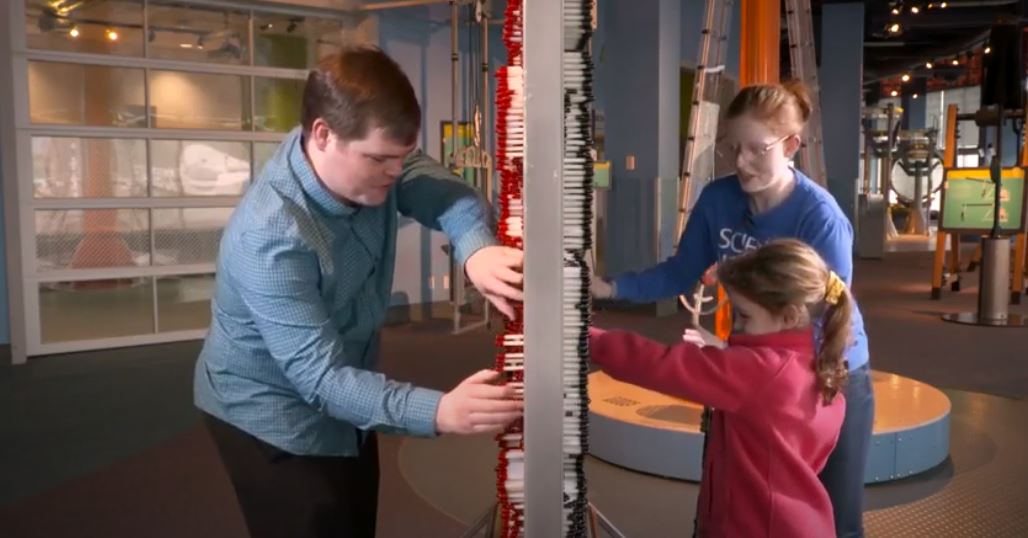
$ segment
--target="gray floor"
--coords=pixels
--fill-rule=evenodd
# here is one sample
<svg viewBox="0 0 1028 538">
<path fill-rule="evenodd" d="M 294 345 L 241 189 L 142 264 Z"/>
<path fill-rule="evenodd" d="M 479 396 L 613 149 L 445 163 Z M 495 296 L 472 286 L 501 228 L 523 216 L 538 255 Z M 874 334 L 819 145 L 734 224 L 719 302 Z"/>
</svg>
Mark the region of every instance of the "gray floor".
<svg viewBox="0 0 1028 538">
<path fill-rule="evenodd" d="M 111 350 L 34 359 L 24 366 L 11 367 L 6 355 L 0 359 L 0 458 L 0 505 L 41 492 L 167 440 L 196 424 L 199 416 L 192 404 L 192 368 L 200 345 L 199 341 L 167 345 Z"/>
<path fill-rule="evenodd" d="M 1028 402 L 957 391 L 946 391 L 953 404 L 951 459 L 916 478 L 868 487 L 866 520 L 868 536 L 925 537 L 967 536 L 1028 537 L 1028 436 L 1028 428 L 1010 428 L 1012 424 L 1028 425 Z M 399 462 L 401 473 L 412 489 L 435 509 L 469 526 L 493 498 L 496 457 L 491 437 L 455 438 L 434 441 L 407 439 L 400 445 Z M 667 529 L 691 529 L 698 488 L 695 484 L 640 474 L 591 458 L 587 466 L 591 501 L 628 537 L 664 536 Z"/>
<path fill-rule="evenodd" d="M 199 342 L 33 359 L 26 366 L 12 367 L 0 356 L 0 529 L 5 537 L 122 536 L 245 536 L 230 491 L 191 404 L 192 369 Z M 945 389 L 954 401 L 951 461 L 932 471 L 904 481 L 869 488 L 866 521 L 872 536 L 1028 536 L 1028 480 L 1028 402 L 1028 371 L 1024 362 L 1028 331 L 961 328 L 938 322 L 937 313 L 974 307 L 973 286 L 935 303 L 927 299 L 930 257 L 923 253 L 898 253 L 880 261 L 858 262 L 857 292 L 868 320 L 874 367 L 923 380 Z M 447 438 L 429 442 L 384 436 L 382 446 L 381 537 L 454 536 L 492 500 L 494 450 L 487 437 L 471 441 Z M 593 502 L 631 536 L 681 535 L 687 531 L 696 494 L 694 485 L 644 476 L 592 460 L 589 467 Z M 382 367 L 391 376 L 440 389 L 450 388 L 468 373 L 492 363 L 492 338 L 483 332 L 450 337 L 448 320 L 404 324 L 387 330 Z M 608 310 L 598 315 L 599 324 L 634 328 L 657 338 L 672 339 L 681 331 L 682 320 Z M 136 524 L 129 521 L 134 513 L 144 514 Z"/>
</svg>

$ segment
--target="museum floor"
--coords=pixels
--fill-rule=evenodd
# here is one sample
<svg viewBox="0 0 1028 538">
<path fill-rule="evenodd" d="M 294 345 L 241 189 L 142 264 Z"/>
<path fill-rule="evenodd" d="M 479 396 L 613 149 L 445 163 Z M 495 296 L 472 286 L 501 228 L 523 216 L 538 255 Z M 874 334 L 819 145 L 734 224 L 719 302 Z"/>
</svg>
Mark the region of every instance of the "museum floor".
<svg viewBox="0 0 1028 538">
<path fill-rule="evenodd" d="M 33 359 L 23 367 L 0 366 L 0 534 L 8 538 L 113 537 L 244 537 L 246 533 L 224 471 L 191 403 L 191 370 L 200 343 L 186 343 Z M 944 324 L 938 314 L 973 309 L 976 274 L 967 275 L 963 293 L 946 293 L 938 303 L 928 299 L 931 256 L 928 252 L 892 252 L 883 260 L 857 262 L 855 289 L 867 319 L 874 368 L 923 381 L 944 390 L 952 403 L 951 455 L 943 464 L 921 475 L 868 488 L 865 519 L 869 536 L 967 536 L 1028 537 L 1028 367 L 1028 329 L 991 329 Z M 457 536 L 491 503 L 495 453 L 489 437 L 418 440 L 383 436 L 380 445 L 382 464 L 379 525 L 380 537 Z M 631 472 L 594 459 L 588 465 L 592 501 L 628 537 L 689 535 L 697 486 Z M 483 332 L 450 337 L 445 318 L 394 325 L 386 332 L 382 367 L 395 377 L 438 388 L 450 387 L 465 374 L 492 362 L 491 337 Z M 656 319 L 638 312 L 604 311 L 597 316 L 600 325 L 630 327 L 663 339 L 675 338 L 683 323 L 678 317 Z M 1028 315 L 1028 305 L 1014 310 Z"/>
</svg>

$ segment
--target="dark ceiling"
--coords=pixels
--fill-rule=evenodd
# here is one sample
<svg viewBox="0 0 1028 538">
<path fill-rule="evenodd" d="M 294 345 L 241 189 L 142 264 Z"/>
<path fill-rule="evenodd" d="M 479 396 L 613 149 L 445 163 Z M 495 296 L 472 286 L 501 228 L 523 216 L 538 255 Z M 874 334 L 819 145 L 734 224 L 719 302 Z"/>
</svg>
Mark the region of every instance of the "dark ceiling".
<svg viewBox="0 0 1028 538">
<path fill-rule="evenodd" d="M 954 0 L 945 2 L 945 8 L 941 7 L 944 2 L 914 1 L 864 0 L 865 14 L 864 83 L 871 83 L 923 67 L 926 61 L 936 62 L 981 46 L 987 39 L 992 25 L 1001 18 L 1012 19 L 1022 25 L 1028 10 L 1028 0 Z M 822 5 L 847 2 L 843 0 L 813 0 L 812 5 L 815 17 L 819 17 Z M 899 24 L 899 32 L 891 33 L 888 28 L 894 24 Z M 815 29 L 821 25 L 815 20 Z M 892 14 L 895 8 L 900 14 Z"/>
</svg>

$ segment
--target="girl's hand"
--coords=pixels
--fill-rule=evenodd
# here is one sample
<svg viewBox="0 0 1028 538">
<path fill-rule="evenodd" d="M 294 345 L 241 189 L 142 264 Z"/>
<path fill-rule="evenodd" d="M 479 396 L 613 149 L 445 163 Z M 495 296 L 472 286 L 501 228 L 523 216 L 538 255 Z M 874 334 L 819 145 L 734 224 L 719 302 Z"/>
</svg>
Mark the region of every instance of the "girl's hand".
<svg viewBox="0 0 1028 538">
<path fill-rule="evenodd" d="M 694 344 L 700 347 L 711 346 L 723 349 L 727 346 L 726 343 L 704 329 L 686 329 L 682 336 L 683 342 Z"/>
</svg>

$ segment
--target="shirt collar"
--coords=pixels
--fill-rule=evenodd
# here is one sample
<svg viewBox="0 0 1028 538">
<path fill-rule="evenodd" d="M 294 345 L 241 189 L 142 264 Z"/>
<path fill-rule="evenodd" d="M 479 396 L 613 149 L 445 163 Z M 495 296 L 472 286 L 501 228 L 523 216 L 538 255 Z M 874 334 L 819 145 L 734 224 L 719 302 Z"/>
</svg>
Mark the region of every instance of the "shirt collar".
<svg viewBox="0 0 1028 538">
<path fill-rule="evenodd" d="M 789 330 L 769 334 L 759 335 L 738 334 L 730 336 L 728 344 L 748 347 L 758 347 L 783 348 L 806 353 L 813 353 L 815 344 L 814 331 L 812 327 L 803 329 Z"/>
<path fill-rule="evenodd" d="M 322 183 L 313 169 L 304 151 L 303 145 L 302 128 L 297 126 L 290 134 L 285 143 L 289 145 L 289 162 L 294 175 L 298 179 L 302 189 L 309 198 L 325 213 L 335 216 L 352 216 L 359 208 L 347 205 L 334 196 Z"/>
</svg>

